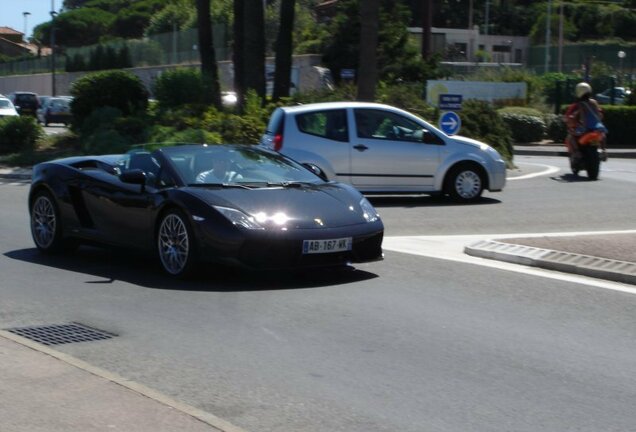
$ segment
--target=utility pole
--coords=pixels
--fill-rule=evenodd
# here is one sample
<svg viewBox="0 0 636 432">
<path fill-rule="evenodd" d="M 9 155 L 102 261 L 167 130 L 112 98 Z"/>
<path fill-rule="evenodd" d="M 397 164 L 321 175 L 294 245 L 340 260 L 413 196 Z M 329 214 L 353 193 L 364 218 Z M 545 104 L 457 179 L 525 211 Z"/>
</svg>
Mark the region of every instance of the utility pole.
<svg viewBox="0 0 636 432">
<path fill-rule="evenodd" d="M 51 24 L 50 36 L 51 54 L 51 75 L 52 91 L 51 95 L 56 97 L 56 82 L 55 71 L 56 67 L 55 60 L 55 17 L 57 16 L 57 12 L 55 10 L 55 0 L 51 0 L 51 9 L 50 14 L 52 19 Z"/>
<path fill-rule="evenodd" d="M 549 73 L 550 51 L 551 29 L 551 12 L 552 0 L 548 0 L 547 7 L 546 30 L 546 39 L 545 62 L 545 73 Z"/>
<path fill-rule="evenodd" d="M 558 52 L 558 72 L 561 73 L 563 68 L 563 53 L 564 33 L 563 35 L 564 27 L 564 14 L 563 10 L 564 6 L 564 2 L 562 0 L 559 5 L 560 6 L 559 11 L 559 29 Z"/>
<path fill-rule="evenodd" d="M 433 0 L 423 0 L 422 17 L 422 39 L 421 54 L 423 59 L 427 59 L 432 53 L 432 24 L 433 4 Z"/>
</svg>

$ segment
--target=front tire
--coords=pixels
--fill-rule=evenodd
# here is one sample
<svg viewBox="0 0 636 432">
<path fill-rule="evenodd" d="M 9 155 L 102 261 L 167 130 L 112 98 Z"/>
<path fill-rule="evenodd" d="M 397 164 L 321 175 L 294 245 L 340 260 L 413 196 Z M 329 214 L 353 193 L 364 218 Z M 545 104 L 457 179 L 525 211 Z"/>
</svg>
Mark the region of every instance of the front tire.
<svg viewBox="0 0 636 432">
<path fill-rule="evenodd" d="M 479 169 L 473 164 L 463 164 L 452 168 L 447 175 L 445 183 L 445 192 L 450 196 L 453 201 L 461 203 L 474 202 L 480 198 L 484 187 L 484 180 L 483 175 Z"/>
<path fill-rule="evenodd" d="M 160 261 L 164 271 L 175 277 L 185 277 L 191 274 L 196 266 L 196 256 L 194 238 L 186 216 L 183 212 L 176 210 L 171 210 L 164 214 L 160 221 L 157 232 L 157 248 Z"/>
<path fill-rule="evenodd" d="M 57 253 L 76 249 L 79 243 L 74 239 L 67 239 L 63 237 L 63 229 L 58 206 L 52 194 L 47 191 L 40 191 L 33 198 L 30 211 L 31 215 L 31 231 L 34 242 L 36 246 L 41 252 L 48 253 Z"/>
</svg>

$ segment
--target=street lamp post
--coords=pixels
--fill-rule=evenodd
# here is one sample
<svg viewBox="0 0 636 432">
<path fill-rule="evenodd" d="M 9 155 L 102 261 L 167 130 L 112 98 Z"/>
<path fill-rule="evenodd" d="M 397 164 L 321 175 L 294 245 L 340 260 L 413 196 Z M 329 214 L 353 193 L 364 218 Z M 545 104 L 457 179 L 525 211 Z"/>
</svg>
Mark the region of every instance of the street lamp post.
<svg viewBox="0 0 636 432">
<path fill-rule="evenodd" d="M 624 59 L 626 56 L 626 52 L 621 50 L 617 53 L 619 60 L 619 85 L 621 85 L 623 80 L 623 63 Z"/>
<path fill-rule="evenodd" d="M 22 13 L 24 18 L 24 36 L 26 42 L 27 36 L 28 27 L 27 24 L 27 18 L 31 13 L 26 11 Z"/>
<path fill-rule="evenodd" d="M 55 60 L 55 18 L 58 13 L 52 10 L 50 14 L 52 18 L 51 25 L 51 33 L 50 37 L 51 51 L 51 67 L 52 89 L 52 96 L 56 96 L 56 80 L 55 71 L 56 67 Z"/>
</svg>

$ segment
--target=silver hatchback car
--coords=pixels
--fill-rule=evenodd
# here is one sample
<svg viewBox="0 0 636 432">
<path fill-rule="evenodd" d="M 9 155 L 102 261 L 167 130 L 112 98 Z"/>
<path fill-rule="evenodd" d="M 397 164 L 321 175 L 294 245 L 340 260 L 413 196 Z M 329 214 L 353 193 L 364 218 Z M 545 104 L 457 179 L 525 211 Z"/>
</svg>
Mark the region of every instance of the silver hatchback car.
<svg viewBox="0 0 636 432">
<path fill-rule="evenodd" d="M 472 139 L 458 136 L 449 136 L 413 114 L 388 105 L 359 102 L 331 102 L 278 108 L 273 112 L 266 131 L 261 140 L 260 145 L 280 152 L 306 165 L 326 179 L 349 183 L 365 194 L 400 194 L 407 193 L 446 194 L 458 202 L 470 202 L 479 199 L 484 189 L 494 192 L 503 190 L 506 179 L 506 165 L 500 154 L 488 145 Z"/>
</svg>

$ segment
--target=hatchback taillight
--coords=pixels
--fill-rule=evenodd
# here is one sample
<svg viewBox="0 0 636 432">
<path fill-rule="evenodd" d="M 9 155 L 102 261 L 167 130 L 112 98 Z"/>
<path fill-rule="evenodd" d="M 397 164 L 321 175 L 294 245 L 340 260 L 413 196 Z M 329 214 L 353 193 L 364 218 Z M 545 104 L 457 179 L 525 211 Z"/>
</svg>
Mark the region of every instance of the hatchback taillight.
<svg viewBox="0 0 636 432">
<path fill-rule="evenodd" d="M 273 142 L 275 151 L 279 151 L 282 149 L 283 143 L 283 135 L 281 134 L 275 134 Z"/>
</svg>

